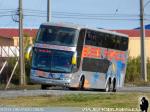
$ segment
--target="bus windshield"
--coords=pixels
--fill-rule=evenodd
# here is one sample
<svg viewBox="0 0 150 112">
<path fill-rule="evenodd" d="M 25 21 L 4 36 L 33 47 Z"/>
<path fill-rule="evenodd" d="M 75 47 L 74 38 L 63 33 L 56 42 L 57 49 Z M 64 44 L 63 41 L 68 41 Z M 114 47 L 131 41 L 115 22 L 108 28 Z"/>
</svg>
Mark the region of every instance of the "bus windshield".
<svg viewBox="0 0 150 112">
<path fill-rule="evenodd" d="M 70 73 L 72 69 L 72 65 L 71 63 L 73 52 L 64 51 L 54 50 L 44 49 L 40 49 L 34 48 L 33 51 L 32 68 L 34 69 L 41 70 L 49 72 Z"/>
<path fill-rule="evenodd" d="M 76 38 L 75 40 L 77 30 L 72 28 L 61 27 L 55 26 L 50 26 L 42 25 L 39 30 L 37 36 L 36 42 L 43 43 L 45 43 L 55 45 L 70 46 L 75 46 L 76 40 Z"/>
</svg>

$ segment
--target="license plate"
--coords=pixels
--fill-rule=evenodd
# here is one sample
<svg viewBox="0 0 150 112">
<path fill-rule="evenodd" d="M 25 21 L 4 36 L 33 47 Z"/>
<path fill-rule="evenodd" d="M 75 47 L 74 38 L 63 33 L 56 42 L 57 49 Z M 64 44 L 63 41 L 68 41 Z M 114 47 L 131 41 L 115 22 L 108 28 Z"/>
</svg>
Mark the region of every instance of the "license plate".
<svg viewBox="0 0 150 112">
<path fill-rule="evenodd" d="M 60 79 L 60 74 L 54 74 L 50 73 L 48 76 L 48 78 L 53 79 Z"/>
<path fill-rule="evenodd" d="M 54 78 L 57 79 L 61 78 L 60 77 L 60 75 L 58 74 L 54 74 Z"/>
<path fill-rule="evenodd" d="M 37 71 L 37 75 L 41 77 L 47 77 L 47 73 L 46 73 L 42 71 Z"/>
</svg>

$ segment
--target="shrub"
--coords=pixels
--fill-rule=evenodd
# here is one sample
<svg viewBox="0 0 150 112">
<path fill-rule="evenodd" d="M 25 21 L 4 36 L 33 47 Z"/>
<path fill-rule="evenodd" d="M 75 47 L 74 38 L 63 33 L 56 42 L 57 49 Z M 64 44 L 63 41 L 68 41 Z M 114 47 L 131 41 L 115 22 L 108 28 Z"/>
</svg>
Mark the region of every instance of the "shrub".
<svg viewBox="0 0 150 112">
<path fill-rule="evenodd" d="M 139 82 L 137 81 L 141 82 L 141 77 L 142 79 L 141 72 L 141 60 L 140 62 L 141 58 L 140 57 L 134 58 L 129 57 L 128 59 L 127 66 L 126 77 L 125 82 Z M 147 69 L 148 75 L 147 73 L 148 77 L 148 81 L 150 81 L 150 61 L 148 58 L 147 65 Z"/>
<path fill-rule="evenodd" d="M 17 60 L 17 58 L 8 58 L 7 61 L 7 65 L 4 69 L 1 75 L 0 82 L 4 84 L 6 84 L 8 81 L 10 77 L 12 72 Z M 17 67 L 12 78 L 11 83 L 18 84 L 19 84 L 19 66 L 17 66 Z"/>
<path fill-rule="evenodd" d="M 17 61 L 17 58 L 9 58 L 7 61 L 8 64 L 7 65 L 2 73 L 0 78 L 0 82 L 6 84 L 8 81 L 10 77 L 14 67 Z M 17 67 L 13 75 L 11 82 L 13 84 L 17 84 L 18 85 L 20 81 L 20 77 L 19 66 L 19 62 L 17 66 Z M 29 84 L 30 82 L 29 75 L 30 77 L 30 71 L 31 63 L 29 61 L 25 60 L 25 73 L 26 83 Z"/>
</svg>

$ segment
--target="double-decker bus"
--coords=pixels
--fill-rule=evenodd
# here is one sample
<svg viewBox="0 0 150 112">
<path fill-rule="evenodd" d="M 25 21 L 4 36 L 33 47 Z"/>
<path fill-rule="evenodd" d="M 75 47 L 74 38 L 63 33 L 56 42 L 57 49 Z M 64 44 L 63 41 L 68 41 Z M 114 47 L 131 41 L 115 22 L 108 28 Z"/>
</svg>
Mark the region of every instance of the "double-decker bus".
<svg viewBox="0 0 150 112">
<path fill-rule="evenodd" d="M 31 73 L 30 77 L 32 82 L 40 84 L 42 89 L 46 89 L 49 86 L 62 86 L 70 88 L 87 89 L 103 89 L 106 91 L 116 91 L 117 88 L 123 86 L 126 72 L 127 59 L 128 55 L 128 36 L 123 34 L 118 33 L 101 29 L 91 28 L 84 26 L 77 25 L 65 23 L 57 24 L 59 23 L 44 23 L 40 25 L 40 26 L 32 52 L 32 62 Z"/>
</svg>

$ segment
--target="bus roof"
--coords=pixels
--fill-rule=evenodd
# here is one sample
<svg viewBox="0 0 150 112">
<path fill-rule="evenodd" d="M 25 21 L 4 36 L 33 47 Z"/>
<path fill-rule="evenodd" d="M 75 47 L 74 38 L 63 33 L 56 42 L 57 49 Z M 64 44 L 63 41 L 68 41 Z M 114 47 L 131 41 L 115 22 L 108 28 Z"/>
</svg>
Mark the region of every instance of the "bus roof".
<svg viewBox="0 0 150 112">
<path fill-rule="evenodd" d="M 41 24 L 42 25 L 53 26 L 66 27 L 77 29 L 79 30 L 84 29 L 94 30 L 100 32 L 106 33 L 110 34 L 117 35 L 125 37 L 128 37 L 128 35 L 121 33 L 120 33 L 113 31 L 102 29 L 90 27 L 82 25 L 75 24 L 71 23 L 63 23 L 65 22 L 58 23 L 49 22 Z"/>
</svg>

